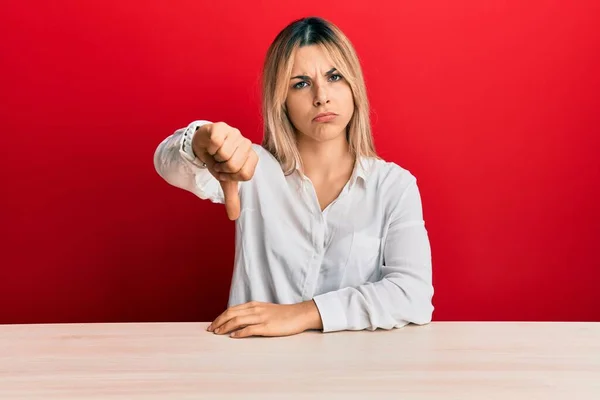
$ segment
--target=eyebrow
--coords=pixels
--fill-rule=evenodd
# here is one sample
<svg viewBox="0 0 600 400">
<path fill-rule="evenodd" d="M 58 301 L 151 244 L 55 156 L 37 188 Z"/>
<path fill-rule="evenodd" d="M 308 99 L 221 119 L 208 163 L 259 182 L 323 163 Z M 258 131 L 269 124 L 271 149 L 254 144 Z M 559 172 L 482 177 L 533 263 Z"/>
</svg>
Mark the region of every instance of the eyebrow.
<svg viewBox="0 0 600 400">
<path fill-rule="evenodd" d="M 291 78 L 291 80 L 294 79 L 299 79 L 308 80 L 312 79 L 309 76 L 305 75 L 299 75 Z M 337 70 L 335 67 L 325 73 L 325 76 L 329 76 L 330 75 Z"/>
</svg>

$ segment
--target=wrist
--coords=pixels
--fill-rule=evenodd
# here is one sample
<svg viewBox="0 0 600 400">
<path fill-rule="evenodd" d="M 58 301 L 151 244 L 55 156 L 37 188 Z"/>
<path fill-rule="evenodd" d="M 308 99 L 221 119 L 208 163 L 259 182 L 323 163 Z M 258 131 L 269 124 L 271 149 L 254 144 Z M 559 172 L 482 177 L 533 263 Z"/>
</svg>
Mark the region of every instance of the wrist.
<svg viewBox="0 0 600 400">
<path fill-rule="evenodd" d="M 321 317 L 315 302 L 313 300 L 309 300 L 297 304 L 298 313 L 302 321 L 305 330 L 314 329 L 323 329 Z"/>
</svg>

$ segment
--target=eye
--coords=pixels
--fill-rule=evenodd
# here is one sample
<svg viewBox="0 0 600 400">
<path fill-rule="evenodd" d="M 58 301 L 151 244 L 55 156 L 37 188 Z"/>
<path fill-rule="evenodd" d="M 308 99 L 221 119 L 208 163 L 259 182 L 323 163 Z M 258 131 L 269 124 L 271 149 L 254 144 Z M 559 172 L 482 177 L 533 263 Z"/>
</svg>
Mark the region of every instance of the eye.
<svg viewBox="0 0 600 400">
<path fill-rule="evenodd" d="M 293 86 L 294 89 L 301 89 L 305 87 L 306 86 L 298 86 L 304 84 L 309 84 L 305 81 L 301 81 L 294 85 Z"/>
<path fill-rule="evenodd" d="M 305 81 L 302 81 L 297 83 L 292 86 L 295 89 L 302 89 L 309 85 L 309 83 Z M 329 76 L 329 81 L 335 82 L 341 80 L 343 77 L 339 74 L 333 74 Z"/>
</svg>

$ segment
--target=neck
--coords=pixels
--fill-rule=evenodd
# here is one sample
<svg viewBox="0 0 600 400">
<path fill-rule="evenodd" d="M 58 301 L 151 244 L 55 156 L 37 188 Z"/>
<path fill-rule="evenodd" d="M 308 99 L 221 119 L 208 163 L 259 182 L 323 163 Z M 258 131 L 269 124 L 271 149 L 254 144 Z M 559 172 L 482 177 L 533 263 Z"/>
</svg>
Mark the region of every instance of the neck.
<svg viewBox="0 0 600 400">
<path fill-rule="evenodd" d="M 349 145 L 344 135 L 340 135 L 336 138 L 328 141 L 321 142 L 313 140 L 302 135 L 298 138 L 297 145 L 303 164 L 303 173 L 314 182 L 323 182 L 348 177 L 352 174 L 354 166 L 355 159 L 351 154 L 349 150 Z"/>
</svg>

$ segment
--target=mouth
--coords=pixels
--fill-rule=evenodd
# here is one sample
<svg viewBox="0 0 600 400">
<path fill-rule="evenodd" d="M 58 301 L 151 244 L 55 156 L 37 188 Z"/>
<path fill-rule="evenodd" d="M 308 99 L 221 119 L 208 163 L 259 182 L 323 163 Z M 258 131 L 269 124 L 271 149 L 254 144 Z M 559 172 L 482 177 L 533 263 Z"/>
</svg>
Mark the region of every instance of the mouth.
<svg viewBox="0 0 600 400">
<path fill-rule="evenodd" d="M 327 122 L 332 120 L 336 118 L 337 116 L 337 114 L 330 112 L 326 112 L 328 113 L 321 113 L 316 116 L 313 120 L 315 122 Z"/>
</svg>

